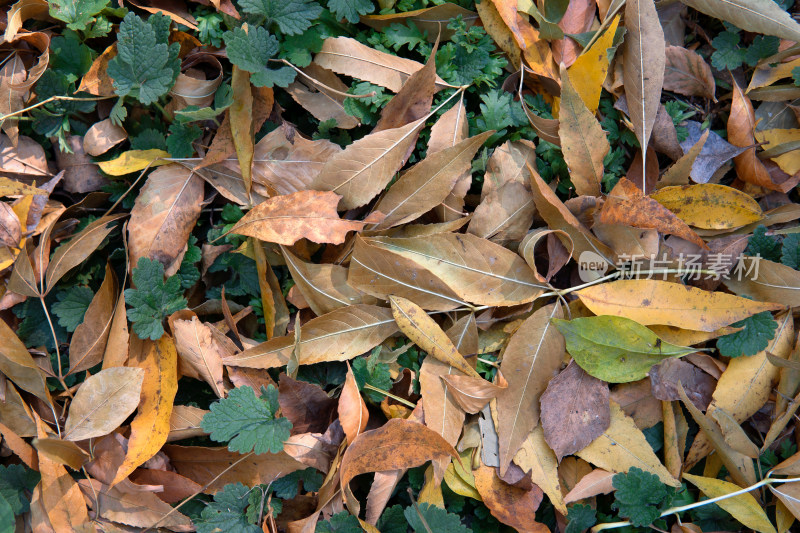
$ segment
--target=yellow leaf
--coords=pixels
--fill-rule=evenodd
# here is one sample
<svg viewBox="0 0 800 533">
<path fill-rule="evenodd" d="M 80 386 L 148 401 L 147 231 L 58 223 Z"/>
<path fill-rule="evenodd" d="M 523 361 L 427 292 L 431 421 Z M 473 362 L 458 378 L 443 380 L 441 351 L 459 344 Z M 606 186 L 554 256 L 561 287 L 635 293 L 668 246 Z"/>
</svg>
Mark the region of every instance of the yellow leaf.
<svg viewBox="0 0 800 533">
<path fill-rule="evenodd" d="M 124 479 L 136 468 L 155 455 L 167 440 L 170 428 L 170 419 L 174 400 L 177 390 L 177 352 L 171 336 L 165 335 L 157 341 L 141 340 L 134 335 L 131 339 L 131 349 L 129 365 L 144 369 L 145 373 L 141 391 L 140 402 L 137 414 L 131 423 L 131 434 L 125 459 L 119 468 L 111 485 L 115 485 Z"/>
<path fill-rule="evenodd" d="M 717 501 L 717 505 L 729 513 L 742 524 L 761 533 L 777 533 L 767 517 L 766 513 L 756 499 L 749 492 Z M 714 498 L 732 493 L 741 490 L 739 486 L 726 481 L 684 473 L 683 477 L 696 486 L 709 498 Z"/>
<path fill-rule="evenodd" d="M 723 185 L 708 183 L 690 185 L 665 187 L 649 195 L 680 218 L 688 225 L 704 229 L 734 229 L 760 220 L 764 217 L 761 208 L 752 197 L 734 188 Z"/>
<path fill-rule="evenodd" d="M 658 476 L 662 483 L 676 487 L 680 485 L 679 481 L 674 478 L 659 460 L 652 450 L 641 430 L 637 428 L 632 418 L 625 415 L 618 404 L 611 400 L 611 421 L 607 430 L 588 446 L 576 454 L 581 458 L 594 465 L 605 470 L 618 473 L 627 471 L 634 466 Z"/>
<path fill-rule="evenodd" d="M 530 471 L 530 476 L 533 483 L 542 489 L 558 512 L 562 514 L 568 513 L 558 475 L 558 461 L 556 455 L 545 441 L 542 426 L 538 425 L 528 436 L 515 456 L 513 462 L 519 466 L 523 471 Z"/>
<path fill-rule="evenodd" d="M 782 305 L 778 304 L 754 301 L 720 292 L 710 292 L 677 283 L 659 280 L 636 279 L 638 280 L 621 280 L 585 288 L 576 293 L 586 307 L 597 315 L 613 315 L 634 320 L 644 325 L 658 324 L 687 329 L 711 332 L 760 312 L 782 309 Z"/>
<path fill-rule="evenodd" d="M 171 157 L 168 152 L 158 149 L 151 149 L 147 150 L 130 150 L 109 161 L 102 162 L 98 162 L 100 169 L 107 174 L 114 176 L 119 176 L 143 170 L 149 166 L 152 167 L 171 163 L 172 162 L 162 159 Z"/>
<path fill-rule="evenodd" d="M 568 73 L 575 90 L 581 97 L 587 108 L 593 113 L 598 109 L 602 87 L 607 75 L 610 63 L 607 51 L 612 45 L 620 18 L 618 14 L 603 35 L 587 50 L 582 53 L 568 69 Z"/>
<path fill-rule="evenodd" d="M 23 195 L 45 195 L 49 194 L 48 192 L 37 188 L 22 182 L 17 181 L 4 177 L 0 177 L 0 196 Z"/>
<path fill-rule="evenodd" d="M 769 129 L 769 130 L 754 131 L 755 138 L 759 143 L 768 143 L 762 147 L 766 150 L 775 148 L 783 144 L 800 141 L 800 129 Z M 783 154 L 771 158 L 783 171 L 790 175 L 793 175 L 800 171 L 800 150 L 794 149 Z"/>
<path fill-rule="evenodd" d="M 448 364 L 467 375 L 480 378 L 480 376 L 467 362 L 440 327 L 427 315 L 423 309 L 409 300 L 398 296 L 390 296 L 393 315 L 398 326 L 403 333 L 416 344 L 436 359 Z"/>
</svg>

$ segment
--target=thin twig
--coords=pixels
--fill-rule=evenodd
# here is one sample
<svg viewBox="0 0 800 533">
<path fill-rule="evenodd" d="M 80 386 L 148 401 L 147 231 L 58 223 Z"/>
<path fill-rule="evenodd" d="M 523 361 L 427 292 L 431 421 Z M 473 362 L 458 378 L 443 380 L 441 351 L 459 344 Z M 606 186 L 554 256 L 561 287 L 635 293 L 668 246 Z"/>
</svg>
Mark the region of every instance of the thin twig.
<svg viewBox="0 0 800 533">
<path fill-rule="evenodd" d="M 118 96 L 101 96 L 89 98 L 83 97 L 55 96 L 50 97 L 42 101 L 17 111 L 12 112 L 8 114 L 0 116 L 0 123 L 8 118 L 18 115 L 47 104 L 53 101 L 57 101 L 61 100 L 66 101 L 95 101 L 114 98 Z"/>
</svg>

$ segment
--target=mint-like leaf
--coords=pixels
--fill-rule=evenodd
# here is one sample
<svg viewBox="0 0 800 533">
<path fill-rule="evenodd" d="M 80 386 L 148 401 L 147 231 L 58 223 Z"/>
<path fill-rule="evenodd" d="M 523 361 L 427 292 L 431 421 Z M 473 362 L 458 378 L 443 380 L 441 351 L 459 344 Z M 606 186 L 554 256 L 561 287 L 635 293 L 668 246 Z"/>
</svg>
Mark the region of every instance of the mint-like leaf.
<svg viewBox="0 0 800 533">
<path fill-rule="evenodd" d="M 374 11 L 374 4 L 369 0 L 329 0 L 328 7 L 335 16 L 340 19 L 345 18 L 348 22 L 356 24 L 359 20 L 359 15 L 365 15 Z"/>
<path fill-rule="evenodd" d="M 746 51 L 738 46 L 741 39 L 740 34 L 728 31 L 723 31 L 712 40 L 712 46 L 716 49 L 711 58 L 712 65 L 719 70 L 731 69 L 732 70 L 741 66 L 745 59 Z"/>
<path fill-rule="evenodd" d="M 109 63 L 107 73 L 113 79 L 116 93 L 121 96 L 131 95 L 144 104 L 148 105 L 155 102 L 173 86 L 180 71 L 180 61 L 178 57 L 180 47 L 179 43 L 168 44 L 170 19 L 159 13 L 151 15 L 146 22 L 131 11 L 123 20 L 118 31 L 117 54 Z"/>
<path fill-rule="evenodd" d="M 202 511 L 200 520 L 196 520 L 197 533 L 216 533 L 220 532 L 233 533 L 261 533 L 261 528 L 249 522 L 246 515 L 247 508 L 249 504 L 249 497 L 250 489 L 241 483 L 226 484 L 223 489 L 214 495 L 214 501 L 208 504 Z"/>
<path fill-rule="evenodd" d="M 229 450 L 244 453 L 255 451 L 256 455 L 268 452 L 276 453 L 282 450 L 284 442 L 289 438 L 292 425 L 287 418 L 275 418 L 275 414 L 279 409 L 277 389 L 271 385 L 266 389 L 262 388 L 262 397 L 257 397 L 250 386 L 238 387 L 231 390 L 227 398 L 219 400 L 210 406 L 210 412 L 204 416 L 201 426 L 210 436 L 212 440 L 220 442 L 229 442 L 228 446 Z"/>
<path fill-rule="evenodd" d="M 328 520 L 320 522 L 316 525 L 315 533 L 351 533 L 359 531 L 362 531 L 358 519 L 347 511 L 342 511 L 336 514 L 335 514 Z"/>
<path fill-rule="evenodd" d="M 199 127 L 176 122 L 170 125 L 169 131 L 170 135 L 166 139 L 167 150 L 173 158 L 188 158 L 194 156 L 195 150 L 192 144 L 202 135 L 202 131 Z"/>
<path fill-rule="evenodd" d="M 612 509 L 618 510 L 620 515 L 629 519 L 632 525 L 639 527 L 647 526 L 659 517 L 663 509 L 669 506 L 675 493 L 674 489 L 661 483 L 658 476 L 632 466 L 627 473 L 616 474 L 612 479 L 612 483 L 615 489 L 615 501 L 612 505 Z"/>
<path fill-rule="evenodd" d="M 284 66 L 277 69 L 271 69 L 266 66 L 271 58 L 279 52 L 278 40 L 262 27 L 254 27 L 247 32 L 239 28 L 224 33 L 223 37 L 227 47 L 228 56 L 232 63 L 238 67 L 251 73 L 251 84 L 260 87 L 286 87 L 294 80 L 295 72 L 289 67 Z"/>
<path fill-rule="evenodd" d="M 462 524 L 459 516 L 455 514 L 449 513 L 444 509 L 425 503 L 420 503 L 417 507 L 411 506 L 405 509 L 404 516 L 411 526 L 415 533 L 426 533 L 429 531 L 434 531 L 438 533 L 471 533 L 471 530 Z M 423 516 L 428 527 L 426 528 L 419 514 Z"/>
<path fill-rule="evenodd" d="M 769 342 L 774 336 L 778 325 L 768 310 L 754 315 L 732 324 L 733 327 L 745 328 L 728 335 L 721 336 L 717 341 L 717 347 L 721 355 L 728 357 L 751 356 L 767 348 Z"/>
<path fill-rule="evenodd" d="M 132 273 L 132 281 L 135 287 L 124 291 L 126 302 L 130 307 L 127 312 L 127 316 L 133 324 L 132 329 L 140 339 L 158 340 L 164 333 L 162 322 L 164 318 L 177 311 L 186 307 L 187 301 L 183 298 L 180 278 L 173 276 L 164 281 L 164 266 L 159 262 L 143 257 L 138 262 Z"/>
<path fill-rule="evenodd" d="M 781 259 L 781 263 L 792 268 L 797 270 L 800 269 L 800 234 L 794 233 L 785 237 L 782 244 Z"/>
<path fill-rule="evenodd" d="M 564 533 L 581 533 L 594 525 L 597 521 L 596 514 L 596 510 L 591 508 L 589 505 L 579 504 L 569 506 L 567 517 L 568 522 Z"/>
<path fill-rule="evenodd" d="M 264 16 L 267 20 L 267 24 L 275 23 L 283 34 L 294 35 L 302 33 L 311 26 L 312 21 L 319 17 L 322 12 L 322 7 L 316 2 L 312 0 L 239 0 L 239 4 L 246 13 Z"/>
<path fill-rule="evenodd" d="M 745 254 L 751 256 L 759 256 L 765 259 L 776 262 L 780 261 L 781 255 L 781 244 L 780 240 L 774 237 L 766 235 L 767 230 L 765 226 L 759 225 L 754 229 L 753 234 L 749 239 Z"/>
<path fill-rule="evenodd" d="M 40 474 L 22 465 L 10 465 L 6 466 L 0 465 L 0 498 L 6 502 L 14 515 L 18 515 L 29 511 L 30 493 L 38 483 L 40 479 Z"/>
<path fill-rule="evenodd" d="M 67 28 L 75 30 L 85 30 L 90 23 L 93 22 L 95 16 L 108 6 L 108 0 L 54 0 L 49 2 L 49 12 L 50 16 L 67 23 Z"/>
<path fill-rule="evenodd" d="M 72 333 L 83 320 L 85 313 L 91 302 L 94 294 L 90 288 L 85 286 L 73 286 L 65 291 L 59 292 L 57 296 L 58 301 L 52 305 L 52 311 L 58 318 L 58 323 L 68 331 Z"/>
</svg>

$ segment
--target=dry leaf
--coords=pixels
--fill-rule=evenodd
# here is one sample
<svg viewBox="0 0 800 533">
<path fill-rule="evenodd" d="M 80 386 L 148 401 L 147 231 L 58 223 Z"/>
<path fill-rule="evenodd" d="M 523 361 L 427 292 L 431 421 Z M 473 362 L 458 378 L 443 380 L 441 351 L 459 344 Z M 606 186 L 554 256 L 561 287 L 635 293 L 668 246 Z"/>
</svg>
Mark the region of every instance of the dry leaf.
<svg viewBox="0 0 800 533">
<path fill-rule="evenodd" d="M 346 378 L 338 404 L 338 409 L 339 419 L 349 444 L 352 444 L 361 433 L 363 433 L 369 419 L 369 413 L 365 403 L 360 394 L 353 372 L 348 365 Z"/>
</svg>

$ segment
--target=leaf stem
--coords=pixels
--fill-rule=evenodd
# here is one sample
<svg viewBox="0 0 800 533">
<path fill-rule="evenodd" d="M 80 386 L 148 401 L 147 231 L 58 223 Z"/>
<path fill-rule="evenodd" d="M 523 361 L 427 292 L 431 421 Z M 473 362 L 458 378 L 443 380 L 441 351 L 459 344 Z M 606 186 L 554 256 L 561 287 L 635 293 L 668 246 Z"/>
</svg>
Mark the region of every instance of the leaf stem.
<svg viewBox="0 0 800 533">
<path fill-rule="evenodd" d="M 307 79 L 317 86 L 325 89 L 325 91 L 341 96 L 349 98 L 370 98 L 376 95 L 376 91 L 361 95 L 351 94 L 339 91 L 323 83 L 309 75 L 285 59 L 270 59 L 270 61 L 279 62 L 284 64 L 295 70 L 299 74 Z"/>
<path fill-rule="evenodd" d="M 750 492 L 766 485 L 784 483 L 800 482 L 800 478 L 774 479 L 776 478 L 766 478 L 750 486 L 731 493 L 682 506 L 670 508 L 661 513 L 660 517 L 664 517 L 697 508 Z M 622 521 L 595 525 L 591 530 L 594 533 L 602 530 L 619 528 L 631 525 L 631 521 Z"/>
<path fill-rule="evenodd" d="M 369 390 L 382 394 L 412 409 L 413 409 L 417 406 L 411 402 L 382 389 L 375 387 L 366 382 L 363 388 Z"/>
<path fill-rule="evenodd" d="M 621 277 L 625 272 L 618 271 L 613 273 L 583 284 L 577 286 L 542 294 L 538 297 L 561 296 L 598 284 Z M 689 273 L 698 274 L 719 275 L 719 272 L 706 270 L 686 269 L 656 269 L 652 270 L 643 270 L 635 273 L 636 276 L 647 275 L 647 276 L 663 274 L 685 274 Z"/>
<path fill-rule="evenodd" d="M 95 101 L 116 98 L 116 95 L 112 96 L 101 96 L 88 98 L 86 97 L 78 97 L 60 96 L 56 95 L 48 98 L 42 101 L 22 109 L 0 116 L 0 122 L 2 122 L 8 118 L 18 115 L 47 104 L 53 101 L 63 100 L 66 101 Z"/>
</svg>

